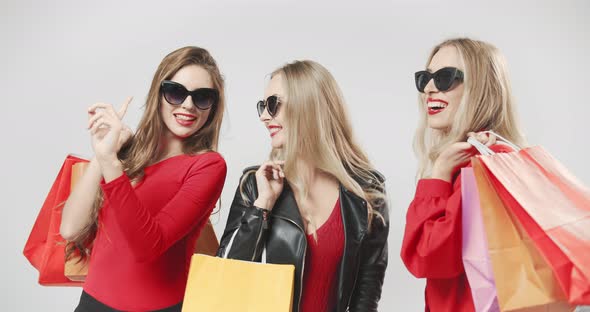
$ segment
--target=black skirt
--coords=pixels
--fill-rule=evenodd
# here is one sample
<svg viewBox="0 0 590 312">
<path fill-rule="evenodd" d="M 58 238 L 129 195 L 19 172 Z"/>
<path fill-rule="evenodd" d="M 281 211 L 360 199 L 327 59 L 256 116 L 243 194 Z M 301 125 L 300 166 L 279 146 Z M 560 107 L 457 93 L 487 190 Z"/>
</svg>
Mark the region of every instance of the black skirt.
<svg viewBox="0 0 590 312">
<path fill-rule="evenodd" d="M 121 311 L 112 308 L 104 304 L 88 294 L 84 291 L 82 291 L 79 304 L 73 312 L 119 312 Z M 170 307 L 158 310 L 154 310 L 153 312 L 181 312 L 182 302 Z"/>
</svg>

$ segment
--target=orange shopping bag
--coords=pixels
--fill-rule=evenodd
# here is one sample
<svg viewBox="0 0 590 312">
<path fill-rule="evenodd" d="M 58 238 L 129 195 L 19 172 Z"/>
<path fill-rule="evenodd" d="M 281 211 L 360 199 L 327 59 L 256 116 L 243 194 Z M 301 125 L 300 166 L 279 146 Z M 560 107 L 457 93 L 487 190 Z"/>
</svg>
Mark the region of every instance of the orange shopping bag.
<svg viewBox="0 0 590 312">
<path fill-rule="evenodd" d="M 498 299 L 501 311 L 571 311 L 575 309 L 566 303 L 566 297 L 559 285 L 551 268 L 537 249 L 529 236 L 499 197 L 488 177 L 483 166 L 478 158 L 471 158 L 477 184 L 488 245 L 495 281 Z"/>
</svg>

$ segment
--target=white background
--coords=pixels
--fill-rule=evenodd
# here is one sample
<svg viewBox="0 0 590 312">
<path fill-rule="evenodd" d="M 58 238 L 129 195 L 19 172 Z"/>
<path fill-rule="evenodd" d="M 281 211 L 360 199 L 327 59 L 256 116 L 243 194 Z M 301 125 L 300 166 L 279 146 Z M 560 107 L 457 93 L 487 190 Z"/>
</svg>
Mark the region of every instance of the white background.
<svg viewBox="0 0 590 312">
<path fill-rule="evenodd" d="M 357 137 L 378 169 L 386 176 L 391 205 L 390 257 L 380 307 L 380 311 L 423 311 L 423 281 L 413 278 L 406 270 L 399 257 L 406 210 L 414 192 L 416 162 L 411 145 L 417 121 L 417 96 L 412 73 L 423 68 L 430 49 L 445 38 L 467 36 L 491 42 L 501 49 L 507 57 L 522 124 L 530 143 L 543 145 L 585 182 L 589 182 L 587 125 L 590 112 L 588 85 L 590 45 L 590 2 L 584 1 L 389 1 L 357 1 L 353 3 L 300 1 L 187 1 L 183 2 L 47 1 L 2 1 L 0 5 L 0 97 L 2 101 L 0 130 L 2 134 L 0 232 L 2 251 L 0 271 L 0 311 L 72 311 L 79 298 L 80 288 L 42 287 L 38 285 L 36 272 L 22 255 L 22 249 L 41 205 L 66 154 L 71 152 L 88 156 L 92 154 L 87 131 L 85 109 L 94 102 L 103 101 L 119 105 L 129 95 L 136 96 L 125 120 L 132 128 L 137 125 L 153 73 L 163 57 L 174 49 L 187 45 L 206 47 L 216 59 L 226 79 L 228 107 L 219 149 L 229 165 L 220 214 L 212 217 L 218 236 L 222 233 L 233 194 L 243 167 L 262 162 L 270 151 L 268 134 L 258 120 L 254 105 L 262 96 L 267 74 L 286 62 L 298 59 L 310 59 L 320 62 L 332 72 L 344 93 Z"/>
</svg>

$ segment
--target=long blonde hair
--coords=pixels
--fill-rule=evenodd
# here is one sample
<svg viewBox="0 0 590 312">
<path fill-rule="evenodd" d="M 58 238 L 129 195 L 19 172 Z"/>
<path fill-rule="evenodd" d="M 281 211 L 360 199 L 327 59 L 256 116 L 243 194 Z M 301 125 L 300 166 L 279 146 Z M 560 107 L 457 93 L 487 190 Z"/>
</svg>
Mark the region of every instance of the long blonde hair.
<svg viewBox="0 0 590 312">
<path fill-rule="evenodd" d="M 145 105 L 145 110 L 134 135 L 121 149 L 118 154 L 126 174 L 131 180 L 138 181 L 143 177 L 144 168 L 158 161 L 164 152 L 162 139 L 165 133 L 166 128 L 160 113 L 160 106 L 163 105 L 160 85 L 162 81 L 171 79 L 181 68 L 191 65 L 196 65 L 204 69 L 208 72 L 213 83 L 213 88 L 219 92 L 219 101 L 211 109 L 208 120 L 201 129 L 191 136 L 183 139 L 183 153 L 191 155 L 206 151 L 217 151 L 219 134 L 225 109 L 224 80 L 215 61 L 208 51 L 202 48 L 188 46 L 176 50 L 167 55 L 162 61 L 154 74 Z M 88 256 L 98 228 L 98 212 L 102 204 L 102 194 L 100 190 L 96 197 L 91 216 L 91 222 L 66 246 L 66 257 L 79 252 L 83 259 Z"/>
<path fill-rule="evenodd" d="M 287 100 L 281 104 L 280 110 L 284 110 L 287 142 L 282 148 L 273 148 L 270 159 L 275 160 L 285 160 L 284 172 L 289 184 L 294 190 L 299 202 L 306 198 L 309 192 L 306 171 L 302 169 L 302 159 L 311 166 L 334 177 L 348 190 L 367 201 L 367 209 L 369 229 L 375 215 L 379 215 L 373 208 L 382 204 L 385 199 L 383 185 L 367 156 L 354 140 L 351 126 L 341 92 L 335 80 L 328 70 L 316 62 L 305 60 L 287 64 L 271 73 L 271 78 L 280 75 L 283 79 Z M 313 225 L 309 212 L 303 211 L 303 218 Z"/>
<path fill-rule="evenodd" d="M 420 121 L 414 137 L 414 150 L 419 159 L 418 177 L 420 178 L 430 175 L 433 163 L 443 150 L 453 143 L 466 140 L 468 132 L 475 132 L 485 130 L 492 130 L 521 147 L 525 142 L 524 138 L 520 131 L 515 110 L 515 106 L 508 74 L 505 58 L 497 48 L 488 43 L 467 38 L 455 38 L 444 41 L 432 49 L 426 65 L 428 66 L 437 52 L 444 47 L 453 47 L 457 50 L 464 69 L 464 92 L 450 128 L 444 131 L 428 128 L 425 97 L 420 96 L 418 102 L 420 113 Z"/>
</svg>

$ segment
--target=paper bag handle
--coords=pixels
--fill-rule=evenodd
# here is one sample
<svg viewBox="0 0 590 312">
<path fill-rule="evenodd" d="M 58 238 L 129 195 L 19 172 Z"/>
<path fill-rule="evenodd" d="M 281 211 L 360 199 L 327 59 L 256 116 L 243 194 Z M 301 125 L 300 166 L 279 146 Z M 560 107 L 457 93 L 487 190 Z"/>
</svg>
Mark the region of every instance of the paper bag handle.
<svg viewBox="0 0 590 312">
<path fill-rule="evenodd" d="M 236 229 L 232 235 L 228 244 L 225 249 L 224 253 L 222 257 L 224 258 L 228 258 L 227 257 L 231 248 L 233 244 L 234 239 L 236 236 L 238 232 L 239 228 L 237 229 Z M 266 264 L 267 262 L 266 244 L 264 244 L 262 255 L 261 263 Z"/>
<path fill-rule="evenodd" d="M 476 148 L 481 155 L 487 156 L 497 154 L 487 146 L 476 139 L 472 137 L 469 137 L 467 141 L 469 143 Z M 483 131 L 483 133 L 486 133 L 491 134 L 499 138 L 504 143 L 511 147 L 513 150 L 518 151 L 522 149 L 516 145 L 505 138 L 496 133 L 492 131 Z"/>
</svg>

